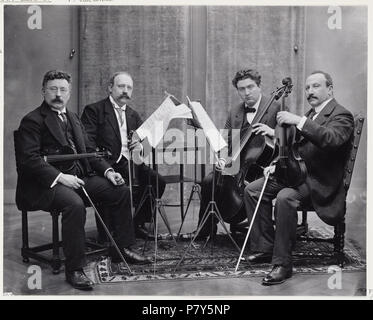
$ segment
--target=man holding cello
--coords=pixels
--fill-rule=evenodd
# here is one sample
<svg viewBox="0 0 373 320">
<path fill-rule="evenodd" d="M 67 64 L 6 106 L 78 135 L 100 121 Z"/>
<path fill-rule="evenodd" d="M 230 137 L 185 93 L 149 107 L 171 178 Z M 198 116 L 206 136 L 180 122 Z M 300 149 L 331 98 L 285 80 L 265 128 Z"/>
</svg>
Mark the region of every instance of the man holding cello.
<svg viewBox="0 0 373 320">
<path fill-rule="evenodd" d="M 274 139 L 274 129 L 276 125 L 276 116 L 280 107 L 278 103 L 262 95 L 261 90 L 261 76 L 255 69 L 244 69 L 236 73 L 232 81 L 233 86 L 237 89 L 238 94 L 242 100 L 242 102 L 230 109 L 224 128 L 229 130 L 229 136 L 230 138 L 232 129 L 236 129 L 240 130 L 240 135 L 243 136 L 245 132 L 250 131 L 252 136 L 258 135 L 265 136 L 271 139 Z M 203 179 L 201 186 L 201 200 L 198 225 L 200 225 L 208 204 L 211 198 L 211 191 L 212 187 L 213 173 L 211 173 Z M 209 217 L 199 233 L 197 238 L 202 239 L 210 235 L 211 231 L 211 225 L 213 226 L 212 235 L 216 234 L 218 221 L 215 218 L 213 225 Z M 243 199 L 241 209 L 237 211 L 232 219 L 231 230 L 235 227 L 233 226 L 246 218 Z M 220 158 L 216 166 L 216 171 L 222 171 L 226 163 L 226 159 Z M 253 163 L 246 176 L 252 174 L 255 176 L 255 171 L 259 169 L 259 176 L 263 171 Z M 229 150 L 234 150 L 236 146 L 233 147 L 229 137 Z M 251 140 L 245 145 L 245 150 L 249 149 Z M 219 209 L 224 219 L 225 212 L 223 208 Z M 245 161 L 241 160 L 240 165 L 243 165 Z M 224 199 L 220 201 L 224 204 Z M 251 181 L 249 177 L 245 177 Z"/>
<path fill-rule="evenodd" d="M 299 155 L 304 161 L 307 171 L 305 181 L 299 185 L 290 187 L 288 183 L 278 178 L 276 165 L 269 166 L 264 171 L 265 176 L 269 175 L 249 238 L 250 242 L 250 249 L 253 254 L 248 257 L 249 262 L 269 262 L 273 263 L 273 269 L 262 281 L 262 285 L 273 285 L 282 283 L 292 276 L 292 250 L 295 244 L 297 223 L 297 208 L 304 203 L 311 203 L 316 212 L 323 221 L 330 225 L 334 225 L 340 220 L 344 213 L 345 199 L 345 191 L 343 186 L 344 166 L 354 127 L 353 115 L 333 98 L 333 83 L 330 75 L 322 71 L 315 71 L 306 80 L 305 91 L 306 97 L 311 109 L 302 117 L 286 111 L 280 111 L 277 115 L 277 122 L 279 126 L 285 127 L 296 126 L 297 142 Z M 261 178 L 248 185 L 245 189 L 244 198 L 246 211 L 250 223 L 266 179 Z M 274 229 L 272 219 L 272 200 L 276 198 L 274 212 L 276 229 Z"/>
</svg>

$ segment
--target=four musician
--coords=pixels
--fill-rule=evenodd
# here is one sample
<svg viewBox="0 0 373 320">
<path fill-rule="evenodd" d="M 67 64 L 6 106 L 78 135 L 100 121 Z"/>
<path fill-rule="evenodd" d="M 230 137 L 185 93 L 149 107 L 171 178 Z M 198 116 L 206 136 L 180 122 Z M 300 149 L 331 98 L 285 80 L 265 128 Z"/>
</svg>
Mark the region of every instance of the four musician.
<svg viewBox="0 0 373 320">
<path fill-rule="evenodd" d="M 295 125 L 299 134 L 299 153 L 305 162 L 308 174 L 305 182 L 296 188 L 290 188 L 277 180 L 275 176 L 270 175 L 250 236 L 250 247 L 253 254 L 247 259 L 251 262 L 269 262 L 273 263 L 273 269 L 263 280 L 263 285 L 270 285 L 282 283 L 292 275 L 292 250 L 295 244 L 297 223 L 297 208 L 308 201 L 322 220 L 330 225 L 335 225 L 343 216 L 346 196 L 343 183 L 345 159 L 347 154 L 354 127 L 353 116 L 333 98 L 333 82 L 329 74 L 321 71 L 315 71 L 306 80 L 305 92 L 307 100 L 312 107 L 303 118 L 287 111 L 280 111 L 277 115 L 277 121 L 279 125 Z M 263 177 L 246 186 L 244 197 L 247 216 L 250 222 L 253 214 L 264 182 Z M 276 229 L 274 229 L 272 218 L 272 199 L 276 199 L 274 211 Z M 273 173 L 274 167 L 265 168 Z"/>
<path fill-rule="evenodd" d="M 96 147 L 102 147 L 110 151 L 113 155 L 107 160 L 114 170 L 120 173 L 128 183 L 129 173 L 128 168 L 129 152 L 137 148 L 143 148 L 138 139 L 132 139 L 132 143 L 128 144 L 128 134 L 132 131 L 136 130 L 143 123 L 139 115 L 135 110 L 137 108 L 130 102 L 133 90 L 133 80 L 131 76 L 128 72 L 116 72 L 110 77 L 108 88 L 110 94 L 107 98 L 89 105 L 85 107 L 81 118 L 90 142 L 88 149 L 94 151 Z M 151 221 L 151 206 L 149 197 L 139 206 L 149 179 L 154 196 L 156 192 L 156 172 L 143 163 L 141 164 L 135 164 L 138 184 L 134 193 L 134 198 L 136 206 L 136 213 L 134 219 L 136 236 L 145 239 L 153 236 L 148 234 L 144 224 Z M 158 174 L 159 197 L 162 197 L 165 187 L 165 180 Z"/>
<path fill-rule="evenodd" d="M 17 152 L 19 171 L 17 187 L 17 205 L 32 210 L 59 210 L 62 214 L 62 237 L 64 253 L 66 257 L 66 280 L 74 287 L 80 289 L 92 289 L 92 284 L 83 271 L 85 263 L 85 239 L 84 226 L 86 217 L 85 200 L 81 187 L 85 187 L 92 199 L 109 212 L 115 239 L 125 258 L 131 263 L 150 263 L 150 259 L 140 255 L 130 249 L 135 241 L 135 229 L 137 237 L 148 237 L 143 224 L 151 220 L 151 211 L 149 201 L 139 209 L 133 220 L 131 213 L 128 180 L 128 170 L 129 152 L 142 147 L 138 140 L 127 141 L 129 132 L 137 129 L 143 121 L 130 103 L 133 87 L 133 78 L 126 72 L 116 72 L 110 79 L 108 88 L 111 95 L 103 100 L 86 106 L 80 120 L 77 115 L 66 109 L 71 90 L 71 76 L 61 71 L 52 70 L 45 74 L 42 87 L 44 100 L 42 104 L 23 118 L 19 128 L 20 148 Z M 303 118 L 287 111 L 280 111 L 280 105 L 274 101 L 259 119 L 260 112 L 269 100 L 261 94 L 261 75 L 253 69 L 238 71 L 232 82 L 242 100 L 240 104 L 230 109 L 225 128 L 244 130 L 251 128 L 254 135 L 263 135 L 275 140 L 275 125 L 296 125 L 300 147 L 299 151 L 306 164 L 308 174 L 306 182 L 297 187 L 291 188 L 276 179 L 273 165 L 263 170 L 270 175 L 249 239 L 251 254 L 248 258 L 250 262 L 271 262 L 274 269 L 262 280 L 264 285 L 280 284 L 292 275 L 292 263 L 291 252 L 295 242 L 297 222 L 297 207 L 309 200 L 322 220 L 333 226 L 344 213 L 345 197 L 343 186 L 343 167 L 353 130 L 353 115 L 333 99 L 333 84 L 330 75 L 321 71 L 313 72 L 306 80 L 306 97 L 312 108 Z M 70 169 L 66 171 L 44 161 L 42 154 L 61 149 L 68 145 L 78 154 L 104 147 L 113 154 L 109 160 L 91 158 L 74 161 Z M 244 193 L 244 207 L 235 221 L 251 220 L 264 182 L 264 178 L 249 182 Z M 139 184 L 135 198 L 137 207 L 149 180 L 154 189 L 157 174 L 142 163 L 137 168 Z M 211 196 L 212 174 L 208 174 L 202 182 L 202 197 L 199 216 L 199 225 Z M 217 221 L 208 220 L 199 234 L 200 239 L 208 236 L 213 225 L 213 234 L 217 231 Z M 220 158 L 217 164 L 217 170 L 224 170 L 226 159 Z M 165 189 L 165 181 L 159 176 L 160 197 Z M 117 253 L 111 249 L 111 260 L 115 263 L 120 261 Z M 273 226 L 272 215 L 272 200 L 276 198 L 274 209 L 276 231 Z"/>
<path fill-rule="evenodd" d="M 238 94 L 243 101 L 232 108 L 229 112 L 224 128 L 229 130 L 228 137 L 229 151 L 232 151 L 231 138 L 231 133 L 232 129 L 239 129 L 241 136 L 251 127 L 253 134 L 262 135 L 274 138 L 274 129 L 276 125 L 276 116 L 281 106 L 277 102 L 273 102 L 261 119 L 258 119 L 260 112 L 266 105 L 269 99 L 261 94 L 261 76 L 255 69 L 245 69 L 237 72 L 232 81 L 233 86 L 237 89 Z M 203 179 L 201 187 L 201 200 L 198 225 L 200 225 L 207 206 L 211 198 L 211 193 L 213 174 L 212 172 Z M 197 238 L 206 238 L 211 232 L 211 221 L 209 217 L 198 234 Z M 237 223 L 247 218 L 243 205 L 241 210 L 239 211 L 234 219 L 236 224 Z M 224 167 L 226 161 L 224 158 L 220 158 L 216 168 L 221 171 Z M 215 217 L 212 232 L 216 234 L 218 221 Z M 249 143 L 245 148 L 251 148 Z M 231 230 L 234 228 L 234 224 L 231 224 Z"/>
</svg>

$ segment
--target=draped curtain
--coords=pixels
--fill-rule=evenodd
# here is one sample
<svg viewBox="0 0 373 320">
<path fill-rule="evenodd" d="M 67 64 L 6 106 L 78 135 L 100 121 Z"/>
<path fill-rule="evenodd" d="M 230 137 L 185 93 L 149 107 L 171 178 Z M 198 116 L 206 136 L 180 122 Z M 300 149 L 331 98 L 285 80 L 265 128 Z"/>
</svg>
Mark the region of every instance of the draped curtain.
<svg viewBox="0 0 373 320">
<path fill-rule="evenodd" d="M 133 100 L 141 117 L 145 119 L 159 106 L 163 99 L 165 90 L 179 97 L 185 96 L 186 90 L 186 71 L 187 7 L 170 6 L 87 6 L 81 7 L 80 18 L 81 38 L 80 45 L 81 51 L 80 60 L 80 112 L 85 104 L 100 100 L 107 95 L 107 86 L 110 75 L 116 71 L 127 70 L 133 76 L 134 82 Z"/>
<path fill-rule="evenodd" d="M 232 85 L 231 81 L 237 71 L 246 68 L 256 68 L 262 76 L 262 92 L 268 96 L 276 87 L 281 85 L 281 80 L 288 75 L 292 78 L 294 85 L 293 90 L 288 99 L 287 104 L 291 110 L 299 114 L 303 114 L 304 62 L 305 51 L 304 44 L 304 7 L 278 7 L 272 6 L 218 7 L 207 7 L 207 65 L 206 106 L 209 113 L 218 127 L 222 127 L 229 107 L 239 103 L 240 99 L 236 90 Z"/>
<path fill-rule="evenodd" d="M 165 89 L 185 102 L 185 95 L 191 94 L 192 86 L 206 93 L 206 110 L 218 128 L 222 128 L 229 108 L 240 101 L 236 91 L 230 83 L 236 71 L 248 67 L 256 68 L 262 75 L 262 88 L 264 94 L 269 95 L 280 84 L 283 77 L 291 76 L 295 85 L 287 103 L 292 111 L 303 113 L 304 51 L 304 7 L 213 6 L 200 8 L 206 13 L 191 17 L 191 7 L 183 6 L 87 6 L 80 9 L 80 72 L 79 87 L 80 101 L 79 112 L 87 104 L 103 98 L 107 95 L 107 83 L 110 76 L 114 71 L 127 70 L 132 74 L 134 79 L 133 101 L 140 115 L 144 120 L 159 106 L 164 97 Z M 161 173 L 176 173 L 174 168 L 163 166 Z M 185 122 L 173 120 L 172 126 L 185 127 Z M 187 175 L 192 176 L 194 168 L 186 168 Z M 176 195 L 172 192 L 170 198 Z M 205 73 L 206 77 L 200 76 Z"/>
</svg>

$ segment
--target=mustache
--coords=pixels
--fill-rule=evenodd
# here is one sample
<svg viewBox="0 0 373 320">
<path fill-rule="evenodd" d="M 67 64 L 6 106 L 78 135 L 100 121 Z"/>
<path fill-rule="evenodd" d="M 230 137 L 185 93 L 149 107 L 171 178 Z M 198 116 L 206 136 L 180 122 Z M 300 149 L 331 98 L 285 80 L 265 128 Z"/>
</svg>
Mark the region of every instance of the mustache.
<svg viewBox="0 0 373 320">
<path fill-rule="evenodd" d="M 61 102 L 62 104 L 63 100 L 57 97 L 58 98 L 53 99 L 52 102 Z"/>
<path fill-rule="evenodd" d="M 318 98 L 312 94 L 310 94 L 307 98 L 307 100 L 309 100 L 313 98 Z"/>
<path fill-rule="evenodd" d="M 123 94 L 118 98 L 122 99 L 120 98 L 125 98 L 130 99 L 130 97 L 125 93 Z"/>
</svg>

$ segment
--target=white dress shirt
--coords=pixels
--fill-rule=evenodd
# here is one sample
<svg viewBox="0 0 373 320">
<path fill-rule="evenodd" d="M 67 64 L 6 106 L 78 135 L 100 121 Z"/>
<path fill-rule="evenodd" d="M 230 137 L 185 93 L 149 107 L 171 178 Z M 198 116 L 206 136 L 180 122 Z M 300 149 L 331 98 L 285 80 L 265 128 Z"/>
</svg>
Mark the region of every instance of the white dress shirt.
<svg viewBox="0 0 373 320">
<path fill-rule="evenodd" d="M 260 95 L 259 98 L 253 107 L 254 108 L 257 110 L 254 112 L 249 112 L 246 114 L 246 118 L 249 124 L 251 124 L 256 114 L 257 114 L 259 105 L 261 101 L 262 95 Z M 245 107 L 247 107 L 246 105 Z"/>
<path fill-rule="evenodd" d="M 120 160 L 123 155 L 126 159 L 129 159 L 128 138 L 127 130 L 126 115 L 125 110 L 126 112 L 126 104 L 121 107 L 117 105 L 117 104 L 112 97 L 113 96 L 109 96 L 109 98 L 112 104 L 117 118 L 118 124 L 120 131 L 120 133 L 122 145 L 121 153 L 119 157 L 116 162 L 118 163 Z M 122 112 L 117 112 L 116 108 L 122 109 Z"/>
<path fill-rule="evenodd" d="M 319 106 L 315 107 L 315 114 L 312 118 L 312 120 L 315 120 L 319 114 L 324 108 L 333 98 L 331 98 L 325 101 L 321 104 Z M 306 115 L 305 117 L 304 115 L 297 126 L 298 129 L 301 131 L 307 119 Z"/>
</svg>

